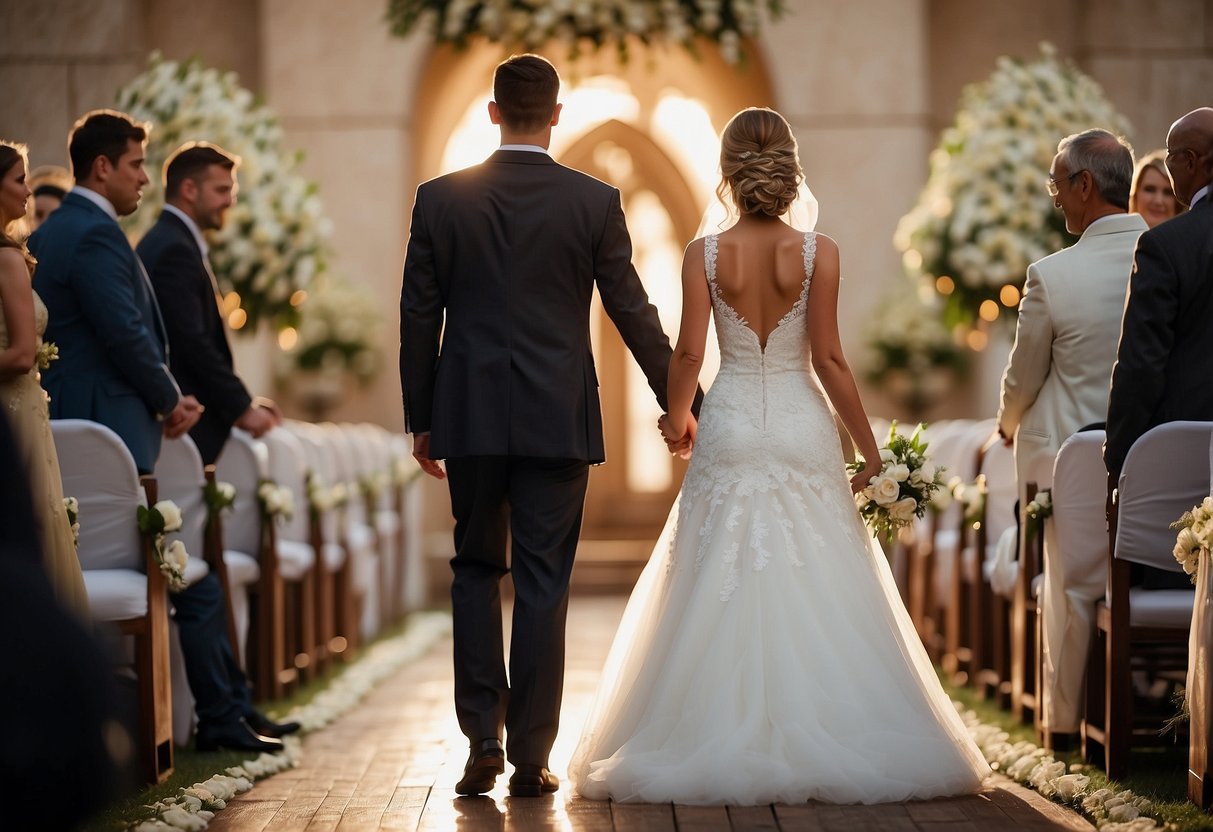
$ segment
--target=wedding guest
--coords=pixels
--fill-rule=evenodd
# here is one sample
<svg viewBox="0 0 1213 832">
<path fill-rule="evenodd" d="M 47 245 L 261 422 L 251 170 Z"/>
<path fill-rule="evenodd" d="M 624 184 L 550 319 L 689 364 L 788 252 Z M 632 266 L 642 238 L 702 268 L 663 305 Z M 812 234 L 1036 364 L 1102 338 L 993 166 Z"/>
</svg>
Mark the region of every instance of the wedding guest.
<svg viewBox="0 0 1213 832">
<path fill-rule="evenodd" d="M 208 143 L 189 143 L 176 150 L 165 165 L 165 207 L 157 222 L 137 246 L 137 252 L 149 274 L 164 319 L 174 360 L 173 372 L 184 393 L 195 395 L 205 408 L 201 418 L 189 432 L 206 464 L 215 463 L 234 425 L 258 438 L 281 422 L 281 412 L 271 400 L 250 395 L 234 368 L 224 322 L 219 312 L 219 288 L 208 262 L 208 246 L 204 232 L 222 228 L 227 210 L 233 204 L 237 188 L 236 175 L 239 159 Z"/>
<path fill-rule="evenodd" d="M 65 506 L 55 446 L 50 429 L 47 401 L 39 382 L 38 356 L 47 322 L 47 309 L 32 288 L 31 275 L 35 262 L 25 247 L 11 236 L 11 228 L 26 215 L 30 192 L 26 182 L 27 151 L 23 145 L 0 141 L 0 407 L 8 417 L 23 464 L 29 475 L 29 494 L 33 496 L 34 514 L 43 562 L 60 601 L 83 618 L 87 618 L 88 600 Z"/>
<path fill-rule="evenodd" d="M 34 211 L 28 215 L 30 232 L 36 230 L 51 212 L 61 204 L 71 186 L 70 173 L 64 168 L 53 165 L 44 165 L 35 168 L 30 172 L 27 184 L 32 191 L 34 202 Z"/>
<path fill-rule="evenodd" d="M 35 280 L 58 327 L 51 335 L 58 344 L 61 357 L 47 374 L 52 418 L 84 418 L 107 425 L 123 439 L 142 474 L 153 472 L 163 436 L 179 437 L 196 424 L 203 408 L 193 395 L 182 395 L 168 367 L 169 349 L 160 312 L 144 269 L 116 220 L 135 211 L 148 178 L 143 167 L 148 126 L 136 124 L 126 114 L 105 110 L 87 113 L 75 125 L 68 140 L 75 185 L 62 204 L 31 237 L 30 247 L 41 259 Z M 299 729 L 298 723 L 277 724 L 253 708 L 251 694 L 227 635 L 225 597 L 216 575 L 211 573 L 171 597 L 187 673 L 199 720 L 196 744 L 199 751 L 221 748 L 256 752 L 281 750 L 280 736 Z"/>
<path fill-rule="evenodd" d="M 44 374 L 52 418 L 81 418 L 104 423 L 118 434 L 130 450 L 140 473 L 152 473 L 163 435 L 176 438 L 190 429 L 201 415 L 201 406 L 193 396 L 182 395 L 169 369 L 167 337 L 147 278 L 117 219 L 135 211 L 148 178 L 143 168 L 147 130 L 120 113 L 103 110 L 88 113 L 75 124 L 69 139 L 69 154 L 76 183 L 63 202 L 30 238 L 29 247 L 40 263 L 34 284 L 51 314 L 46 337 L 58 345 L 60 357 Z"/>
<path fill-rule="evenodd" d="M 1062 443 L 1080 427 L 1106 419 L 1107 391 L 1115 356 L 1126 287 L 1138 236 L 1148 228 L 1143 217 L 1127 212 L 1133 167 L 1132 150 L 1124 140 L 1104 130 L 1094 129 L 1068 136 L 1059 143 L 1046 186 L 1064 217 L 1068 232 L 1081 236 L 1077 243 L 1030 265 L 1019 310 L 1015 341 L 1002 380 L 998 430 L 1006 442 L 1014 445 L 1021 504 L 1026 504 L 1023 491 L 1034 462 L 1040 457 L 1055 456 Z"/>
<path fill-rule="evenodd" d="M 1210 185 L 1213 180 L 1213 108 L 1202 108 L 1189 112 L 1173 123 L 1167 135 L 1165 163 L 1177 199 L 1190 210 L 1143 233 L 1138 242 L 1124 312 L 1108 405 L 1105 462 L 1110 473 L 1118 476 L 1130 447 L 1145 432 L 1160 423 L 1183 420 L 1213 421 L 1213 345 L 1213 279 L 1213 250 L 1207 243 L 1213 236 L 1213 202 L 1210 198 Z"/>
<path fill-rule="evenodd" d="M 1165 150 L 1159 150 L 1149 154 L 1139 160 L 1135 169 L 1129 197 L 1129 212 L 1142 215 L 1148 226 L 1152 228 L 1182 212 L 1184 208 L 1177 202 L 1165 164 Z"/>
</svg>

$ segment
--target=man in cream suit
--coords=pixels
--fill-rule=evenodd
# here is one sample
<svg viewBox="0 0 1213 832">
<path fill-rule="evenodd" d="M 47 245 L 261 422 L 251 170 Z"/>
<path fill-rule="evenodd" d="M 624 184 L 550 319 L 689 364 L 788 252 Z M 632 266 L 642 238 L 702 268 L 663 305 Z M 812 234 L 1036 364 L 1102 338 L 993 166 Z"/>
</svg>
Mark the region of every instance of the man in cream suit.
<svg viewBox="0 0 1213 832">
<path fill-rule="evenodd" d="M 1117 350 L 1121 319 L 1137 237 L 1148 228 L 1141 216 L 1126 213 L 1133 166 L 1132 150 L 1123 140 L 1103 130 L 1089 130 L 1061 140 L 1046 185 L 1065 218 L 1067 230 L 1081 236 L 1077 243 L 1029 266 L 1019 313 L 1015 343 L 1003 377 L 998 428 L 1005 441 L 1014 443 L 1021 506 L 1030 470 L 1051 470 L 1050 461 L 1067 438 L 1082 427 L 1106 420 L 1109 382 Z M 1104 575 L 1068 574 L 1049 523 L 1046 527 L 1044 566 L 1045 577 L 1042 625 L 1043 683 L 1042 719 L 1050 733 L 1076 732 L 1095 599 L 1104 593 Z"/>
<path fill-rule="evenodd" d="M 1104 130 L 1092 129 L 1061 140 L 1046 185 L 1064 215 L 1068 232 L 1081 236 L 1077 243 L 1029 266 L 1019 313 L 1015 342 L 1002 379 L 998 429 L 1004 440 L 1014 445 L 1021 500 L 1029 468 L 1038 457 L 1054 457 L 1064 440 L 1081 427 L 1106 420 L 1109 383 L 1116 353 L 1125 298 L 1137 237 L 1148 228 L 1141 216 L 1126 213 L 1133 166 L 1132 150 L 1124 140 Z"/>
</svg>

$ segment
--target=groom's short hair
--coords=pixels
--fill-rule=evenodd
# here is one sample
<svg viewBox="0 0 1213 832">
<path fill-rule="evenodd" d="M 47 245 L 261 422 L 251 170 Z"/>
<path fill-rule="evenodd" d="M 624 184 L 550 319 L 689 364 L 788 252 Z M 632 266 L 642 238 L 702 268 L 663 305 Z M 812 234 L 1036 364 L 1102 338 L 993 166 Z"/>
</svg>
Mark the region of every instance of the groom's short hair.
<svg viewBox="0 0 1213 832">
<path fill-rule="evenodd" d="M 500 113 L 501 121 L 510 129 L 522 132 L 531 132 L 540 130 L 550 122 L 556 106 L 560 83 L 559 76 L 555 68 L 547 59 L 535 54 L 512 55 L 497 66 L 494 76 L 493 94 Z"/>
</svg>

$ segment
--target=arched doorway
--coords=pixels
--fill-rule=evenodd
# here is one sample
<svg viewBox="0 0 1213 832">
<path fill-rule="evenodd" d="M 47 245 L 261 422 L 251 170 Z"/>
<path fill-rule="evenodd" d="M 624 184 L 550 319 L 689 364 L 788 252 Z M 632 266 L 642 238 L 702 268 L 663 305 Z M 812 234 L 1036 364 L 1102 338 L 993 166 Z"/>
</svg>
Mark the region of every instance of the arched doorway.
<svg viewBox="0 0 1213 832">
<path fill-rule="evenodd" d="M 718 134 L 730 116 L 743 107 L 770 105 L 773 95 L 759 55 L 751 49 L 743 70 L 725 64 L 708 44 L 696 58 L 680 50 L 636 47 L 626 65 L 611 51 L 592 56 L 569 68 L 556 61 L 564 79 L 562 118 L 553 135 L 551 153 L 559 161 L 619 187 L 634 245 L 634 263 L 672 341 L 676 338 L 681 303 L 680 266 L 684 246 L 694 235 L 718 179 Z M 650 553 L 681 482 L 685 464 L 668 456 L 655 426 L 660 411 L 644 379 L 596 299 L 592 320 L 593 349 L 600 381 L 608 463 L 592 470 L 575 581 L 581 586 L 630 587 Z M 486 118 L 493 66 L 504 56 L 497 47 L 480 43 L 463 52 L 436 48 L 421 80 L 415 150 L 416 182 L 484 160 L 498 143 L 497 129 Z M 564 54 L 558 45 L 547 54 Z"/>
</svg>

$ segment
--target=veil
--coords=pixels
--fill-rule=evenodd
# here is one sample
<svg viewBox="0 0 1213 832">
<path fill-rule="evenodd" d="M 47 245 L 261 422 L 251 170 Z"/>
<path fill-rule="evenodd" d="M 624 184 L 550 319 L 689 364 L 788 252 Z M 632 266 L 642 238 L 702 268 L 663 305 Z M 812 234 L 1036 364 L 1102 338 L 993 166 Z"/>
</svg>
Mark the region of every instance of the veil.
<svg viewBox="0 0 1213 832">
<path fill-rule="evenodd" d="M 815 230 L 819 212 L 819 203 L 803 178 L 796 196 L 788 210 L 780 219 L 793 228 L 803 233 Z M 713 195 L 702 217 L 695 235 L 696 238 L 725 231 L 736 223 L 740 214 L 731 199 L 727 199 L 727 204 Z"/>
</svg>

